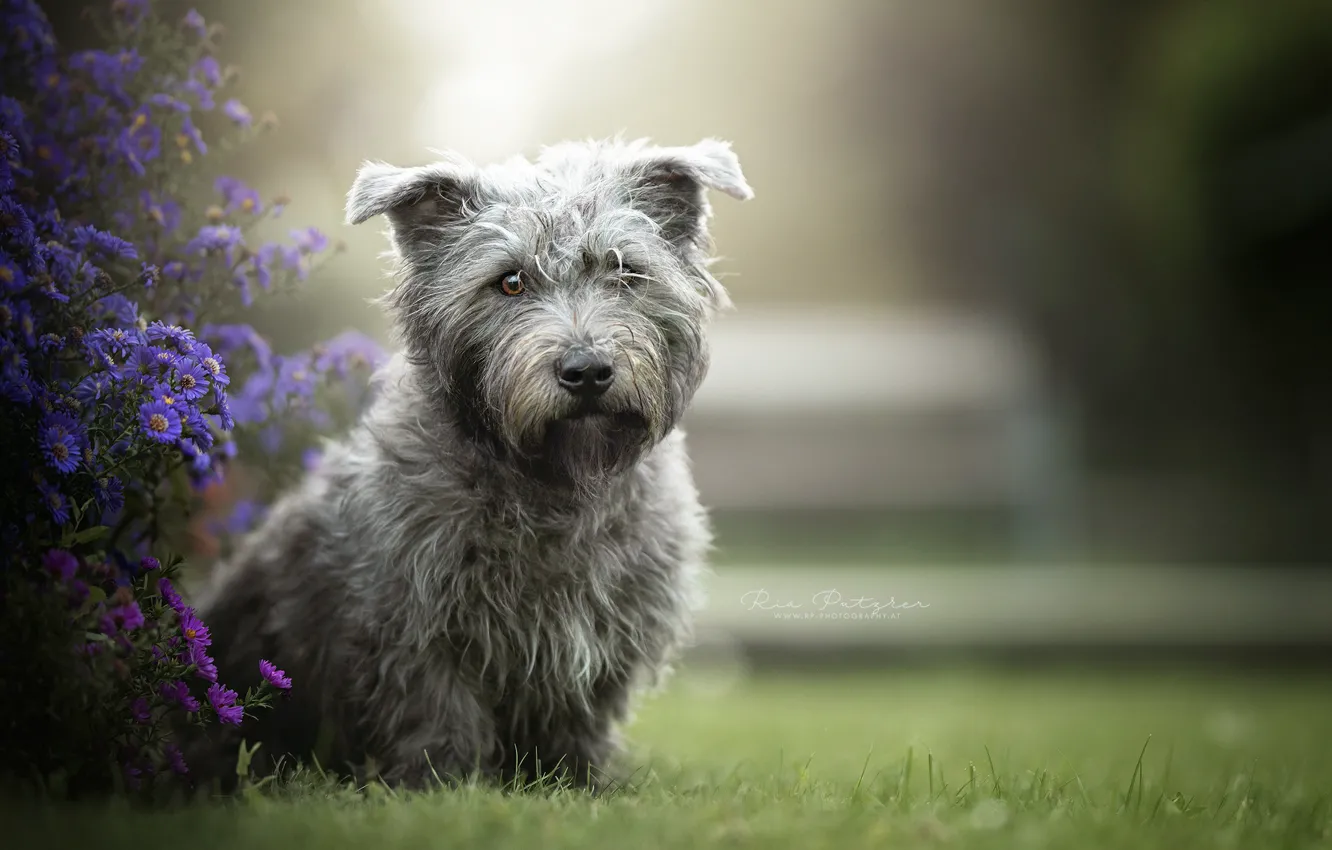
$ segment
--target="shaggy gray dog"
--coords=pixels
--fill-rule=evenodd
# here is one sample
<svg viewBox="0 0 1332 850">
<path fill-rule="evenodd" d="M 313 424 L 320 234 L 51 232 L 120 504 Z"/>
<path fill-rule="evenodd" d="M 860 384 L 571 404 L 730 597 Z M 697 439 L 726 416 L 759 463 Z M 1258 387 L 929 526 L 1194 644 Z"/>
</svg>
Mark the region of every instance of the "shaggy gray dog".
<svg viewBox="0 0 1332 850">
<path fill-rule="evenodd" d="M 211 627 L 221 680 L 239 689 L 257 683 L 257 658 L 275 659 L 296 681 L 292 696 L 250 723 L 268 761 L 288 755 L 354 771 L 375 770 L 388 782 L 411 786 L 470 775 L 506 780 L 556 773 L 595 785 L 617 748 L 617 731 L 636 689 L 657 681 L 688 634 L 711 532 L 690 475 L 679 420 L 707 371 L 706 324 L 728 297 L 709 271 L 708 188 L 745 200 L 753 195 L 728 144 L 710 139 L 684 148 L 615 141 L 550 146 L 537 158 L 477 168 L 456 155 L 420 168 L 366 163 L 348 194 L 348 223 L 386 215 L 396 267 L 396 286 L 385 296 L 401 350 L 379 376 L 377 401 L 346 439 L 329 447 L 318 470 L 282 500 L 200 595 L 200 614 Z M 195 773 L 225 775 L 235 766 L 235 739 L 224 747 L 193 752 Z"/>
</svg>

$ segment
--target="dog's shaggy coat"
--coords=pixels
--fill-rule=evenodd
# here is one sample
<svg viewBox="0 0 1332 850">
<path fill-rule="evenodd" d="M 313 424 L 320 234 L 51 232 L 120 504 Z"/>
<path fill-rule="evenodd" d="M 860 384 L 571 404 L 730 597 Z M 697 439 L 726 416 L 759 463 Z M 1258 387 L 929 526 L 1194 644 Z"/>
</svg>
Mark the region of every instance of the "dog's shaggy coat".
<svg viewBox="0 0 1332 850">
<path fill-rule="evenodd" d="M 221 679 L 236 688 L 257 684 L 261 656 L 285 667 L 296 683 L 290 697 L 246 724 L 265 764 L 286 755 L 359 772 L 369 767 L 389 782 L 413 785 L 474 774 L 503 780 L 558 771 L 593 785 L 608 767 L 634 691 L 658 678 L 686 639 L 711 531 L 694 489 L 678 422 L 707 371 L 706 322 L 728 297 L 708 271 L 708 188 L 743 199 L 752 195 L 729 144 L 711 140 L 675 149 L 614 140 L 547 147 L 538 159 L 478 168 L 457 157 L 414 169 L 367 163 L 348 195 L 348 223 L 387 216 L 397 284 L 385 298 L 402 349 L 376 378 L 377 399 L 347 439 L 329 446 L 316 471 L 282 499 L 199 596 L 200 615 L 211 626 Z M 600 397 L 571 392 L 559 366 L 572 351 L 587 356 L 614 378 Z M 227 775 L 235 763 L 236 740 L 193 749 L 195 773 Z"/>
</svg>

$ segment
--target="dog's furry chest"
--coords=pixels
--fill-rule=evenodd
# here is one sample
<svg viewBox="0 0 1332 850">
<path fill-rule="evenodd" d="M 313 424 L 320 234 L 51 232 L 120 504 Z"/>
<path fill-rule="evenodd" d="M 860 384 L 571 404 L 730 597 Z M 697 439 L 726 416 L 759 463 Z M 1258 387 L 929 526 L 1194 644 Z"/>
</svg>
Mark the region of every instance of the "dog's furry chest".
<svg viewBox="0 0 1332 850">
<path fill-rule="evenodd" d="M 547 694 L 562 693 L 580 700 L 603 681 L 631 678 L 639 668 L 655 667 L 678 639 L 693 576 L 689 566 L 667 551 L 626 534 L 619 538 L 602 534 L 585 540 L 571 534 L 520 538 L 474 528 L 461 538 L 470 540 L 437 587 L 441 613 L 439 651 L 448 652 L 464 672 L 500 699 L 511 699 L 515 690 L 535 688 Z"/>
</svg>

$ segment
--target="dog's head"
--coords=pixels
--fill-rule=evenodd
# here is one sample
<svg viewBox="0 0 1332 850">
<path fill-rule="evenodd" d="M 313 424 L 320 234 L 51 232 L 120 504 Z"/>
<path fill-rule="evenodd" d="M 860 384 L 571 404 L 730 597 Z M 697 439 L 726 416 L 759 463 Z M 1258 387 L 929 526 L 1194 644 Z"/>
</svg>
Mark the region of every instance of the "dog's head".
<svg viewBox="0 0 1332 850">
<path fill-rule="evenodd" d="M 371 162 L 362 167 L 348 195 L 347 221 L 354 224 L 385 214 L 398 267 L 398 283 L 386 297 L 402 346 L 444 408 L 454 414 L 470 436 L 500 447 L 553 478 L 580 483 L 624 469 L 674 428 L 706 373 L 709 358 L 704 332 L 710 314 L 728 303 L 724 289 L 708 272 L 710 188 L 744 200 L 753 195 L 728 144 L 709 139 L 689 147 L 655 147 L 643 142 L 567 143 L 545 149 L 535 163 L 519 159 L 480 168 L 452 154 L 432 165 L 402 168 Z"/>
</svg>

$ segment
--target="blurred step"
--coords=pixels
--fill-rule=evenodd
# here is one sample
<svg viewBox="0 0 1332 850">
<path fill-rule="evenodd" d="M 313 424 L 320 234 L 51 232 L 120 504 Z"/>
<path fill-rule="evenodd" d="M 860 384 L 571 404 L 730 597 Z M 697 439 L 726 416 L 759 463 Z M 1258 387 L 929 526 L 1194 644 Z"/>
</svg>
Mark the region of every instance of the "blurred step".
<svg viewBox="0 0 1332 850">
<path fill-rule="evenodd" d="M 1235 649 L 1250 648 L 1288 649 L 1332 647 L 1332 572 L 1322 569 L 1132 566 L 1015 567 L 1007 566 L 850 567 L 730 565 L 719 569 L 708 582 L 709 603 L 697 622 L 701 647 L 735 645 L 807 653 L 865 650 L 993 650 L 1050 647 L 1074 650 Z"/>
</svg>

